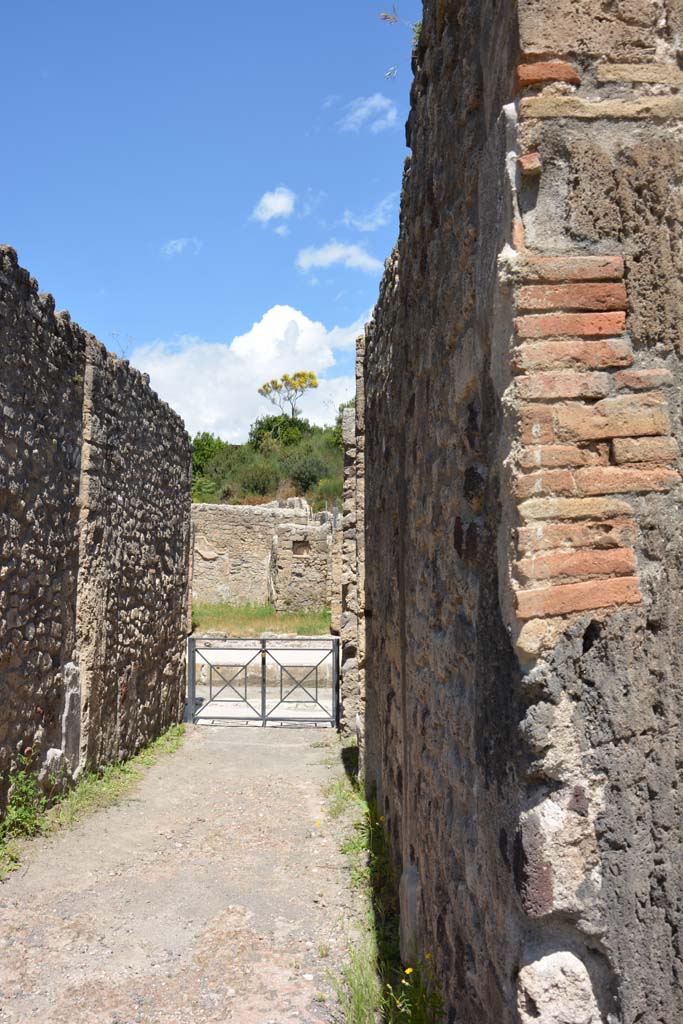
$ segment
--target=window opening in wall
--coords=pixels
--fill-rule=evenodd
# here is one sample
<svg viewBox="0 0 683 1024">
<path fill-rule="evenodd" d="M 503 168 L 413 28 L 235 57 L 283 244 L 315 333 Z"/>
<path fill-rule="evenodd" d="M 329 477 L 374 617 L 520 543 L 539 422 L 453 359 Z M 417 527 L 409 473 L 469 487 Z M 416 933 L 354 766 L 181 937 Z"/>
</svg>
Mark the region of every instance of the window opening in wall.
<svg viewBox="0 0 683 1024">
<path fill-rule="evenodd" d="M 310 542 L 306 540 L 300 540 L 298 541 L 293 541 L 293 554 L 296 556 L 304 556 L 310 554 L 311 550 Z"/>
</svg>

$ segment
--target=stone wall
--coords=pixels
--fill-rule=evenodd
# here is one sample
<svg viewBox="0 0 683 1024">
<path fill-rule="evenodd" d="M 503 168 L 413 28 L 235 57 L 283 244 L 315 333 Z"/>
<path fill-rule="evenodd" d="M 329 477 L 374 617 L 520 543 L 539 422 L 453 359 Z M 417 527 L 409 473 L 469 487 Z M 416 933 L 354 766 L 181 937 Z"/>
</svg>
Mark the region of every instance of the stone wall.
<svg viewBox="0 0 683 1024">
<path fill-rule="evenodd" d="M 513 2 L 427 0 L 415 65 L 399 243 L 386 272 L 366 342 L 366 779 L 376 788 L 401 876 L 402 949 L 432 953 L 453 1022 L 627 1023 L 675 1021 L 683 1015 L 681 930 L 681 708 L 683 704 L 683 548 L 678 447 L 681 431 L 683 100 L 678 62 L 683 10 L 678 2 L 635 0 L 597 6 L 585 0 L 521 0 Z"/>
<path fill-rule="evenodd" d="M 80 509 L 80 552 L 77 637 L 81 678 L 88 681 L 89 696 L 83 710 L 84 747 L 89 765 L 132 754 L 144 738 L 154 737 L 178 718 L 184 695 L 185 637 L 188 625 L 190 533 L 190 448 L 181 419 L 149 389 L 147 379 L 88 337 Z"/>
<path fill-rule="evenodd" d="M 0 246 L 0 353 L 2 357 L 0 451 L 0 541 L 0 800 L 5 798 L 7 779 L 21 751 L 40 769 L 72 775 L 80 768 L 127 756 L 179 718 L 184 690 L 184 646 L 188 613 L 190 447 L 180 419 L 150 391 L 147 381 L 71 321 L 67 313 L 55 313 L 53 297 L 39 294 L 36 282 L 18 264 L 14 250 Z"/>
<path fill-rule="evenodd" d="M 331 607 L 332 598 L 334 520 L 331 515 L 324 514 L 308 525 L 281 524 L 277 526 L 272 545 L 269 582 L 269 599 L 277 611 L 293 611 Z"/>
<path fill-rule="evenodd" d="M 192 593 L 194 601 L 237 605 L 273 603 L 278 610 L 317 609 L 330 606 L 332 595 L 333 518 L 327 512 L 314 515 L 304 498 L 293 498 L 283 502 L 273 502 L 256 506 L 237 506 L 217 504 L 195 504 L 192 508 L 194 547 Z"/>
<path fill-rule="evenodd" d="M 356 734 L 360 750 L 361 768 L 365 768 L 364 760 L 365 744 L 364 740 L 366 713 L 365 704 L 365 634 L 364 547 L 365 520 L 363 363 L 365 348 L 365 337 L 357 339 L 355 407 L 343 410 L 342 433 L 344 452 L 344 493 L 342 539 L 341 608 L 339 631 L 341 643 L 340 688 L 340 722 L 343 734 Z"/>
</svg>

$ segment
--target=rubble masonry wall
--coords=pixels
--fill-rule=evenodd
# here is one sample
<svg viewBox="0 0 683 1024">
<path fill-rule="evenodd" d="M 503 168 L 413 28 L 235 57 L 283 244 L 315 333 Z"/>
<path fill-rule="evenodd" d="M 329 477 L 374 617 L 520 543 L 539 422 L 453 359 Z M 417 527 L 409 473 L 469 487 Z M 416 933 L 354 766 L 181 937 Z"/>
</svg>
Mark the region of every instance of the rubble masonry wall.
<svg viewBox="0 0 683 1024">
<path fill-rule="evenodd" d="M 150 389 L 146 378 L 109 353 L 64 313 L 55 313 L 53 297 L 43 294 L 9 247 L 0 247 L 0 351 L 1 355 L 0 506 L 0 800 L 5 799 L 8 776 L 23 751 L 42 771 L 71 774 L 130 754 L 179 718 L 184 691 L 184 639 L 187 631 L 190 522 L 190 444 L 181 421 Z"/>
</svg>

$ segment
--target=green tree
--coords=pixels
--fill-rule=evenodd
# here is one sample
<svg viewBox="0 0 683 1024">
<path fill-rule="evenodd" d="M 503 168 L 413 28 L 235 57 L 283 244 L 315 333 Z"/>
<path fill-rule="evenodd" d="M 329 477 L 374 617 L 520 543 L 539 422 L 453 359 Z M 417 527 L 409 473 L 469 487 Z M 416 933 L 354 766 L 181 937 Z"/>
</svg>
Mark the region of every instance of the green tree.
<svg viewBox="0 0 683 1024">
<path fill-rule="evenodd" d="M 299 415 L 298 401 L 306 391 L 318 388 L 319 384 L 315 373 L 311 371 L 298 371 L 291 375 L 285 374 L 279 379 L 274 379 L 263 384 L 258 390 L 259 395 L 267 398 L 280 409 L 283 415 L 287 415 L 287 406 L 289 406 L 289 419 L 297 419 Z"/>
<path fill-rule="evenodd" d="M 207 465 L 211 460 L 227 446 L 226 443 L 219 438 L 208 432 L 197 433 L 192 443 L 192 468 L 194 477 L 203 475 Z"/>
<path fill-rule="evenodd" d="M 311 426 L 306 419 L 293 419 L 286 415 L 281 414 L 261 417 L 252 424 L 249 434 L 249 443 L 258 450 L 262 449 L 265 441 L 272 440 L 278 442 L 285 447 L 290 447 L 299 443 L 303 436 L 311 433 Z"/>
</svg>

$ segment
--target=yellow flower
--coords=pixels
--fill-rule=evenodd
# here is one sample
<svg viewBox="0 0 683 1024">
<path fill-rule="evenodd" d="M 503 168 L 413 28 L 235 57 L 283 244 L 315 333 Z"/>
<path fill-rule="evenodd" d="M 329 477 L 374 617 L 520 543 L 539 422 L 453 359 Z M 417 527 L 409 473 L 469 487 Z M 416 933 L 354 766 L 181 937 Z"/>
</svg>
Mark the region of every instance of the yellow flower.
<svg viewBox="0 0 683 1024">
<path fill-rule="evenodd" d="M 382 814 L 379 818 L 379 822 L 381 823 L 385 821 L 385 818 Z"/>
<path fill-rule="evenodd" d="M 426 959 L 429 960 L 433 959 L 432 958 L 432 954 L 431 953 L 427 953 L 426 955 Z"/>
<path fill-rule="evenodd" d="M 414 972 L 412 967 L 407 967 L 409 968 L 406 968 L 404 973 L 407 975 L 409 975 Z"/>
<path fill-rule="evenodd" d="M 319 827 L 321 826 L 321 822 L 320 820 L 316 820 L 315 823 L 315 827 Z"/>
</svg>

